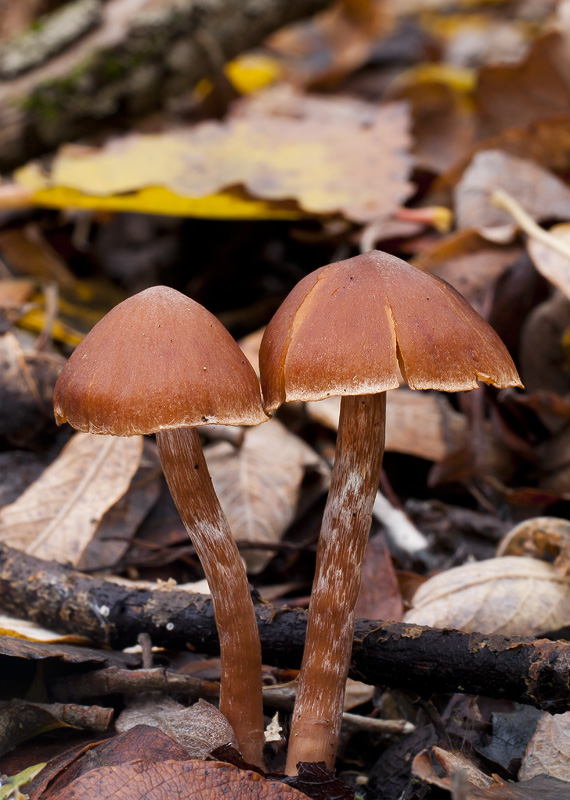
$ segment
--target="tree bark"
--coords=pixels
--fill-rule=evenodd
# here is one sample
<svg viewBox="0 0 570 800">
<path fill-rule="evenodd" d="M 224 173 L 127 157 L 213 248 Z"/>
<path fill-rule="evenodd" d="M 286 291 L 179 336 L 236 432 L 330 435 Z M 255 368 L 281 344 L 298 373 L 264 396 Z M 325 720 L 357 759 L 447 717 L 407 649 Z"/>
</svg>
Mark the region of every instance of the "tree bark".
<svg viewBox="0 0 570 800">
<path fill-rule="evenodd" d="M 149 0 L 76 0 L 77 12 L 70 22 L 52 28 L 61 31 L 61 41 L 45 32 L 49 18 L 20 40 L 0 49 L 0 170 L 12 169 L 31 157 L 52 150 L 61 143 L 91 133 L 106 119 L 116 124 L 167 106 L 171 99 L 189 92 L 197 82 L 215 71 L 213 60 L 226 61 L 259 44 L 272 32 L 288 23 L 314 14 L 330 5 L 332 0 L 174 0 L 159 3 Z"/>
<path fill-rule="evenodd" d="M 539 640 L 434 629 L 410 624 L 365 620 L 356 620 L 350 676 L 375 685 L 386 685 L 411 691 L 428 697 L 433 693 L 461 692 L 515 700 L 555 713 L 570 711 L 570 644 L 564 641 Z M 219 645 L 210 597 L 179 591 L 134 590 L 84 575 L 64 566 L 28 556 L 0 544 L 0 607 L 4 613 L 31 620 L 57 631 L 84 635 L 99 643 L 119 648 L 134 644 L 140 632 L 147 632 L 155 645 L 176 649 L 190 649 L 208 654 L 219 653 Z M 259 603 L 256 607 L 264 663 L 297 669 L 301 663 L 306 627 L 306 611 Z"/>
</svg>

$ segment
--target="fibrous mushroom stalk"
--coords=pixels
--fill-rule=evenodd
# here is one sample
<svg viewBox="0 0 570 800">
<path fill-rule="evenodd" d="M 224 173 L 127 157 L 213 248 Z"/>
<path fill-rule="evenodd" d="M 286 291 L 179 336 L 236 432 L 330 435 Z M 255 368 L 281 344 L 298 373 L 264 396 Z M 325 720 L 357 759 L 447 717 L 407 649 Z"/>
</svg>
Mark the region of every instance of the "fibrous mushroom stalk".
<svg viewBox="0 0 570 800">
<path fill-rule="evenodd" d="M 257 624 L 246 573 L 228 523 L 215 493 L 197 432 L 194 427 L 158 431 L 156 436 L 162 467 L 172 496 L 184 524 L 190 535 L 210 588 L 220 642 L 221 670 L 220 710 L 229 721 L 236 735 L 242 755 L 247 762 L 263 768 L 264 725 L 261 686 L 261 651 Z"/>
<path fill-rule="evenodd" d="M 386 393 L 369 395 L 346 396 L 342 398 L 334 467 L 319 540 L 315 575 L 311 596 L 305 647 L 292 723 L 286 769 L 288 775 L 296 774 L 298 761 L 317 762 L 324 761 L 329 769 L 333 769 L 341 726 L 345 684 L 350 663 L 354 626 L 354 612 L 360 588 L 363 560 L 371 524 L 373 505 L 380 477 L 385 439 Z"/>
</svg>

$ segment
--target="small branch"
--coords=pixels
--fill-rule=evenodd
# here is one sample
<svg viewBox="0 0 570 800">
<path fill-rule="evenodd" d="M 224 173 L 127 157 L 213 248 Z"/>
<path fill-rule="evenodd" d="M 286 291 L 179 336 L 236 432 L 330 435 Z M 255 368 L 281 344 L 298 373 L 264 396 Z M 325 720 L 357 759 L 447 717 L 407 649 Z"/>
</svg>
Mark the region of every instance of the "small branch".
<svg viewBox="0 0 570 800">
<path fill-rule="evenodd" d="M 515 700 L 554 713 L 570 711 L 570 644 L 564 641 L 539 640 L 434 629 L 418 625 L 368 620 L 356 620 L 350 676 L 370 684 L 401 688 L 428 697 L 433 693 L 461 692 Z M 68 567 L 34 558 L 0 544 L 0 606 L 5 613 L 30 619 L 53 630 L 87 636 L 94 641 L 119 649 L 136 643 L 139 633 L 148 632 L 155 646 L 213 654 L 220 652 L 210 597 L 179 591 L 133 590 L 79 573 Z M 264 663 L 298 669 L 302 658 L 307 614 L 302 610 L 259 603 L 256 607 Z"/>
<path fill-rule="evenodd" d="M 495 206 L 505 211 L 511 215 L 521 229 L 529 236 L 544 244 L 557 252 L 570 260 L 570 244 L 567 242 L 553 235 L 537 224 L 533 218 L 527 213 L 517 200 L 505 191 L 501 189 L 495 189 L 491 196 L 491 203 Z"/>
</svg>

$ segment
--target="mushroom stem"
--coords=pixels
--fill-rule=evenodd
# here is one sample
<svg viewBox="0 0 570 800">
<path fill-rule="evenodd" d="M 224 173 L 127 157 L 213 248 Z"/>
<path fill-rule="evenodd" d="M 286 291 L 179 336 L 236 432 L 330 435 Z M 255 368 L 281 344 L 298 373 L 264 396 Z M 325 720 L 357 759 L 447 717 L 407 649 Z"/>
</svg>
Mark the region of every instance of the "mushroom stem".
<svg viewBox="0 0 570 800">
<path fill-rule="evenodd" d="M 334 767 L 341 725 L 345 685 L 351 658 L 354 624 L 354 611 L 360 589 L 363 560 L 371 523 L 372 511 L 380 476 L 385 437 L 386 393 L 342 397 L 334 467 L 318 545 L 316 569 L 311 596 L 305 646 L 291 730 L 285 774 L 296 775 L 298 762 L 325 762 L 329 770 Z"/>
<path fill-rule="evenodd" d="M 161 464 L 172 496 L 200 560 L 210 588 L 220 643 L 221 665 L 220 710 L 229 721 L 236 735 L 242 755 L 247 762 L 263 768 L 264 725 L 262 696 L 261 651 L 258 628 L 246 573 L 228 523 L 213 487 L 197 431 L 193 427 L 159 431 L 156 435 Z"/>
</svg>

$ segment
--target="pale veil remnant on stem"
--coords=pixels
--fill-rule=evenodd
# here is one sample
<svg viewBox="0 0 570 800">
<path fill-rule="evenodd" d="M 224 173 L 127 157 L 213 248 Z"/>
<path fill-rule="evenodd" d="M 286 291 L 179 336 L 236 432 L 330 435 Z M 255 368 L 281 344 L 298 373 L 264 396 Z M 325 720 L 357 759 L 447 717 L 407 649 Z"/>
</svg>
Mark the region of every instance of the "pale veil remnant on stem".
<svg viewBox="0 0 570 800">
<path fill-rule="evenodd" d="M 448 283 L 385 253 L 374 251 L 321 268 L 305 277 L 288 296 L 267 327 L 260 351 L 260 370 L 266 410 L 271 411 L 290 400 L 318 400 L 331 395 L 342 395 L 334 469 L 318 545 L 316 570 L 311 597 L 306 642 L 290 736 L 286 773 L 295 775 L 299 761 L 323 761 L 332 769 L 338 744 L 345 683 L 350 662 L 355 606 L 360 586 L 362 565 L 383 458 L 385 421 L 385 391 L 399 386 L 400 374 L 411 388 L 456 391 L 476 388 L 479 380 L 501 387 L 521 385 L 511 357 L 495 332 Z"/>
<path fill-rule="evenodd" d="M 182 519 L 192 539 L 210 587 L 220 641 L 221 665 L 220 709 L 232 725 L 245 760 L 263 767 L 264 724 L 261 687 L 261 652 L 258 629 L 244 566 L 211 482 L 196 427 L 203 424 L 255 425 L 265 421 L 258 381 L 250 364 L 225 328 L 206 309 L 175 290 L 165 287 L 153 287 L 119 304 L 100 321 L 77 348 L 60 375 L 55 389 L 54 404 L 57 423 L 68 422 L 81 431 L 122 436 L 155 433 L 165 478 Z"/>
</svg>

